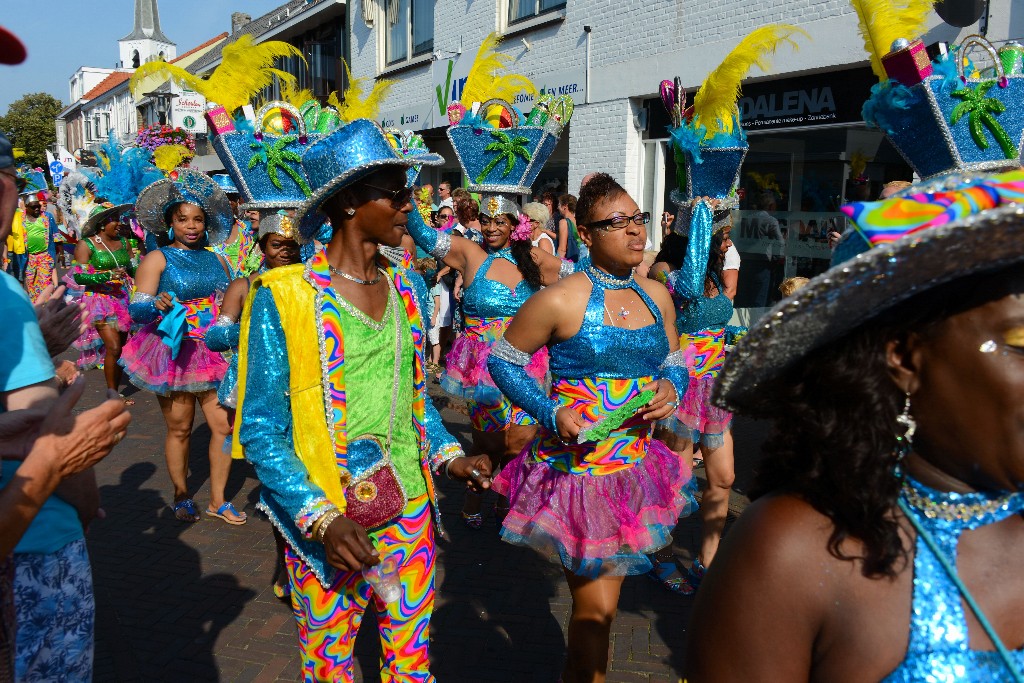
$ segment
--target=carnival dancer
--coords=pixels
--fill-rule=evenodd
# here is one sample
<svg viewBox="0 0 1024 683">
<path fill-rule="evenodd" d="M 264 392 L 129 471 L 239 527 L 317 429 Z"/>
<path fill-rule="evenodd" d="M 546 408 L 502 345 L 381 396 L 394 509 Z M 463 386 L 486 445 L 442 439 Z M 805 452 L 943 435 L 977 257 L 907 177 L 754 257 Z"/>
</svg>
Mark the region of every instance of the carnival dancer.
<svg viewBox="0 0 1024 683">
<path fill-rule="evenodd" d="M 94 207 L 82 228 L 82 235 L 75 252 L 75 264 L 70 274 L 76 284 L 84 288 L 82 297 L 93 334 L 84 334 L 76 344 L 84 358 L 94 358 L 90 365 L 79 364 L 80 369 L 102 365 L 108 388 L 120 393 L 122 369 L 118 362 L 132 323 L 128 309 L 135 270 L 135 253 L 126 236 L 121 217 L 133 208 L 129 205 L 116 206 L 108 202 Z M 133 405 L 134 401 L 121 395 L 126 404 Z"/>
<path fill-rule="evenodd" d="M 26 200 L 24 214 L 21 220 L 24 232 L 27 257 L 24 282 L 30 298 L 34 301 L 47 286 L 57 287 L 56 254 L 56 243 L 54 239 L 57 227 L 48 214 L 42 212 L 41 202 L 31 194 Z"/>
<path fill-rule="evenodd" d="M 239 191 L 229 174 L 215 174 L 210 176 L 226 194 L 230 203 L 233 219 L 231 233 L 223 243 L 210 246 L 211 250 L 225 258 L 230 266 L 233 278 L 248 277 L 259 270 L 263 256 L 259 249 L 250 224 L 241 218 Z"/>
<path fill-rule="evenodd" d="M 375 602 L 382 644 L 381 679 L 389 681 L 433 681 L 427 652 L 436 548 L 430 510 L 434 498 L 432 474 L 441 471 L 481 489 L 489 486 L 489 463 L 485 457 L 467 458 L 444 427 L 426 392 L 424 347 L 426 336 L 421 306 L 427 292 L 415 287 L 407 272 L 378 255 L 378 245 L 399 246 L 412 206 L 405 169 L 414 163 L 398 155 L 374 122 L 357 119 L 311 145 L 301 158 L 314 192 L 300 210 L 301 237 L 310 240 L 326 214 L 334 230 L 331 241 L 307 263 L 271 270 L 254 280 L 242 318 L 240 339 L 239 426 L 235 445 L 253 464 L 263 485 L 260 505 L 287 540 L 286 558 L 305 681 L 353 681 L 352 652 L 360 620 L 371 599 Z M 373 568 L 382 563 L 397 571 L 399 586 L 371 582 Z M 442 159 L 433 154 L 417 157 L 416 164 L 437 165 Z"/>
<path fill-rule="evenodd" d="M 187 487 L 189 445 L 197 402 L 211 431 L 209 450 L 210 472 L 210 503 L 205 512 L 230 524 L 243 524 L 247 517 L 224 498 L 231 458 L 223 449 L 224 440 L 229 431 L 226 410 L 218 403 L 216 390 L 228 367 L 224 357 L 207 349 L 202 337 L 218 315 L 218 301 L 230 282 L 228 265 L 223 258 L 206 249 L 206 245 L 220 243 L 230 232 L 233 218 L 225 194 L 206 176 L 191 169 L 177 169 L 170 178 L 155 182 L 140 193 L 135 209 L 140 224 L 152 234 L 166 234 L 171 244 L 146 255 L 136 274 L 136 291 L 129 308 L 132 321 L 146 325 L 127 342 L 120 361 L 131 383 L 156 394 L 166 424 L 165 455 L 174 492 L 173 512 L 180 521 L 197 522 L 201 518 Z"/>
<path fill-rule="evenodd" d="M 730 244 L 731 210 L 738 207 L 736 184 L 748 148 L 737 105 L 741 81 L 753 65 L 767 69 L 767 57 L 784 43 L 796 48 L 795 37 L 808 35 L 799 28 L 782 24 L 762 27 L 749 33 L 704 80 L 688 109 L 680 79 L 662 81 L 660 93 L 672 122 L 669 132 L 680 184 L 670 195 L 677 208 L 673 228 L 687 247 L 668 251 L 667 258 L 674 263 L 655 264 L 653 271 L 668 287 L 676 304 L 676 323 L 682 347 L 688 348 L 690 381 L 673 418 L 663 421 L 659 433 L 682 458 L 692 459 L 694 446 L 699 446 L 708 480 L 701 499 L 702 538 L 700 547 L 685 575 L 686 586 L 669 578 L 672 568 L 668 563 L 657 565 L 654 576 L 667 588 L 692 592 L 699 584 L 717 550 L 728 514 L 729 494 L 735 475 L 730 413 L 710 404 L 711 390 L 724 361 L 727 346 L 737 331 L 727 327 L 734 310 L 722 279 L 724 252 Z"/>
<path fill-rule="evenodd" d="M 494 489 L 510 498 L 511 509 L 500 530 L 504 541 L 533 548 L 562 566 L 573 598 L 563 682 L 603 681 L 607 667 L 609 635 L 624 575 L 647 573 L 653 566 L 647 555 L 671 544 L 671 531 L 693 500 L 686 492 L 692 475 L 687 464 L 652 435 L 654 421 L 670 415 L 687 384 L 686 364 L 675 333 L 673 300 L 663 286 L 651 280 L 634 278 L 633 269 L 642 261 L 649 213 L 642 212 L 621 186 L 602 172 L 584 186 L 578 203 L 581 235 L 592 259 L 578 272 L 528 299 L 491 352 L 488 365 L 499 389 L 541 423 L 539 435 L 495 478 Z M 534 354 L 546 345 L 550 353 L 552 380 L 550 395 L 534 382 L 526 369 Z"/>
<path fill-rule="evenodd" d="M 505 398 L 495 385 L 487 369 L 487 355 L 512 318 L 527 299 L 543 286 L 556 282 L 562 273 L 570 272 L 557 257 L 532 246 L 529 218 L 520 213 L 516 204 L 504 196 L 497 195 L 484 199 L 479 218 L 483 230 L 485 248 L 466 238 L 432 229 L 415 213 L 410 216 L 408 229 L 418 246 L 461 273 L 466 284 L 463 291 L 464 331 L 452 344 L 440 386 L 447 392 L 468 400 L 475 452 L 487 454 L 495 471 L 519 453 L 536 432 L 536 421 Z M 481 500 L 477 493 L 468 493 L 462 514 L 467 525 L 476 529 L 482 525 Z M 531 376 L 540 386 L 545 382 L 547 370 L 546 353 L 540 352 L 530 365 Z M 499 501 L 495 511 L 500 516 L 507 512 L 507 502 Z"/>
</svg>

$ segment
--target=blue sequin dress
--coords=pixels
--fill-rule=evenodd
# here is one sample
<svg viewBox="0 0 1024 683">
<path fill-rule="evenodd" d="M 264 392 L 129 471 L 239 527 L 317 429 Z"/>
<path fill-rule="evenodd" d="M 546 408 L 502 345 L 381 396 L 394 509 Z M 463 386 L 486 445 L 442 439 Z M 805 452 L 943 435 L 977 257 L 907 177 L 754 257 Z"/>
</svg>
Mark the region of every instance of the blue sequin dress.
<svg viewBox="0 0 1024 683">
<path fill-rule="evenodd" d="M 653 424 L 634 416 L 599 443 L 564 444 L 541 414 L 534 415 L 548 425 L 494 481 L 494 490 L 509 497 L 511 508 L 500 533 L 506 542 L 533 547 L 553 561 L 582 576 L 641 574 L 653 568 L 647 555 L 671 543 L 671 532 L 680 516 L 693 511 L 692 474 L 687 465 L 662 443 L 652 438 Z M 630 400 L 659 375 L 670 349 L 659 308 L 634 280 L 631 286 L 654 315 L 655 323 L 637 330 L 605 325 L 605 288 L 586 271 L 593 284 L 581 327 L 573 337 L 550 346 L 552 380 L 551 395 L 560 406 L 569 406 L 591 422 L 597 422 Z M 536 390 L 513 365 L 496 356 L 489 363 L 499 387 L 518 405 L 538 406 L 532 395 Z"/>
<path fill-rule="evenodd" d="M 163 396 L 177 392 L 199 393 L 217 388 L 229 365 L 221 354 L 209 350 L 204 341 L 205 332 L 217 317 L 219 296 L 223 295 L 230 281 L 224 266 L 216 254 L 205 249 L 181 249 L 165 247 L 159 250 L 167 261 L 159 282 L 158 293 L 171 292 L 182 307 L 187 329 L 175 358 L 158 330 L 162 317 L 153 304 L 154 296 L 136 294 L 129 309 L 133 322 L 145 325 L 125 345 L 120 362 L 130 383 Z"/>
<path fill-rule="evenodd" d="M 935 556 L 919 536 L 915 544 L 909 642 L 905 660 L 883 680 L 887 683 L 944 682 L 983 683 L 1012 680 L 998 652 L 974 650 L 969 647 L 967 618 L 960 593 Z M 911 512 L 932 537 L 954 568 L 957 564 L 957 547 L 963 532 L 1001 521 L 1024 511 L 1024 494 L 1018 493 L 1011 496 L 1005 505 L 965 520 L 930 518 L 912 504 L 905 489 L 901 495 Z M 959 494 L 937 491 L 908 478 L 908 482 L 917 494 L 938 503 L 963 504 L 985 504 L 992 498 L 984 493 Z M 1024 670 L 1024 651 L 1018 650 L 1009 652 L 1019 672 Z"/>
</svg>

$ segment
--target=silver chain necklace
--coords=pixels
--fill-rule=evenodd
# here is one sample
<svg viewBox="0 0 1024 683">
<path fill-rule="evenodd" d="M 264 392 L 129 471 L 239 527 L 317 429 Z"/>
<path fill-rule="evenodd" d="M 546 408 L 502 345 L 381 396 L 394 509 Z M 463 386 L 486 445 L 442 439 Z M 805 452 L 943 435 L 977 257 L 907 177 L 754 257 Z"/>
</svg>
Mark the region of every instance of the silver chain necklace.
<svg viewBox="0 0 1024 683">
<path fill-rule="evenodd" d="M 377 284 L 381 279 L 383 272 L 379 268 L 378 271 L 377 277 L 372 280 L 364 280 L 346 273 L 328 264 L 329 271 L 334 274 L 361 285 L 370 286 Z"/>
</svg>

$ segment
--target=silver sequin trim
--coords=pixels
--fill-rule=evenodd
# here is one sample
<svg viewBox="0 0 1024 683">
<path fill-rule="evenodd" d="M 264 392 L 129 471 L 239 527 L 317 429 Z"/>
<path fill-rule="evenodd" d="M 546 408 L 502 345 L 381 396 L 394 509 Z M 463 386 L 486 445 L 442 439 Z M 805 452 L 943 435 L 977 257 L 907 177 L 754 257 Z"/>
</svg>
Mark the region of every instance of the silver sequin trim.
<svg viewBox="0 0 1024 683">
<path fill-rule="evenodd" d="M 531 360 L 531 355 L 514 347 L 502 337 L 495 343 L 490 355 L 515 365 L 522 367 L 526 366 Z"/>
<path fill-rule="evenodd" d="M 233 325 L 237 322 L 229 316 L 221 314 L 217 318 L 214 324 L 215 327 L 228 327 Z"/>
<path fill-rule="evenodd" d="M 559 279 L 567 277 L 575 272 L 575 265 L 571 261 L 563 260 L 560 266 L 559 271 Z"/>
<path fill-rule="evenodd" d="M 661 366 L 663 368 L 677 366 L 682 367 L 686 367 L 686 360 L 685 355 L 682 349 L 679 349 L 668 354 Z"/>
<path fill-rule="evenodd" d="M 144 303 L 153 301 L 157 298 L 155 296 L 140 292 L 136 292 L 131 299 L 131 304 Z"/>
<path fill-rule="evenodd" d="M 325 512 L 331 509 L 338 509 L 325 497 L 318 497 L 310 501 L 299 510 L 294 519 L 295 526 L 305 535 L 316 519 L 310 520 L 309 524 L 304 527 L 301 523 L 302 519 L 312 513 L 316 508 L 327 506 Z"/>
<path fill-rule="evenodd" d="M 433 248 L 430 253 L 437 259 L 443 260 L 448 254 L 451 248 L 451 235 L 446 233 L 438 232 L 437 236 L 437 240 Z"/>
</svg>

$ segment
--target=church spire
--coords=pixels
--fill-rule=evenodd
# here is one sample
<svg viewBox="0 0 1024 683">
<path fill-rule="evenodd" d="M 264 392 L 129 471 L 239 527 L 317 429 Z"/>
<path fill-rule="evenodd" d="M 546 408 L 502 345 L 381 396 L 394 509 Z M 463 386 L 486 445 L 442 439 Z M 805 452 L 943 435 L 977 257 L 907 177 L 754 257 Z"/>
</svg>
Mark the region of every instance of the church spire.
<svg viewBox="0 0 1024 683">
<path fill-rule="evenodd" d="M 135 0 L 134 28 L 132 32 L 120 40 L 122 41 L 137 40 L 146 40 L 173 45 L 174 43 L 161 32 L 157 0 Z"/>
</svg>

